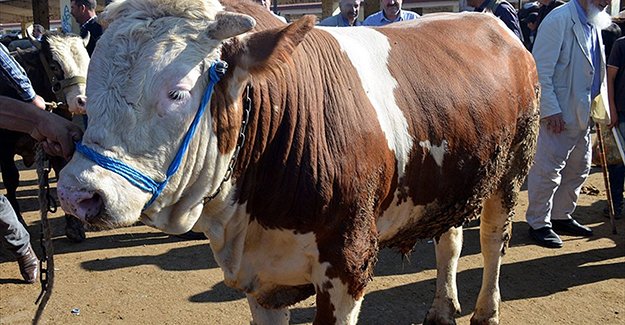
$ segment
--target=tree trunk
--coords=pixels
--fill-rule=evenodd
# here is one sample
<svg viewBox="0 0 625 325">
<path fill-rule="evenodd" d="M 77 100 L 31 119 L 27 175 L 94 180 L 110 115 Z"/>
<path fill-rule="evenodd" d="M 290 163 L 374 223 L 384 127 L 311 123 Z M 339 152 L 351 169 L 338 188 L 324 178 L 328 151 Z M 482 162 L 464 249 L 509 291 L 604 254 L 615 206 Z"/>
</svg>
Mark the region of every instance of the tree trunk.
<svg viewBox="0 0 625 325">
<path fill-rule="evenodd" d="M 363 1 L 360 5 L 365 7 L 361 7 L 361 10 L 364 10 L 364 16 L 365 18 L 374 13 L 380 10 L 380 5 L 379 1 L 371 0 L 367 1 Z"/>
<path fill-rule="evenodd" d="M 50 27 L 49 16 L 50 18 L 48 0 L 32 0 L 33 17 L 33 21 L 35 24 L 39 24 L 43 26 L 48 31 Z"/>
<path fill-rule="evenodd" d="M 334 11 L 335 5 L 338 1 L 334 0 L 322 0 L 322 18 L 320 19 L 323 19 L 332 15 L 333 11 Z"/>
</svg>

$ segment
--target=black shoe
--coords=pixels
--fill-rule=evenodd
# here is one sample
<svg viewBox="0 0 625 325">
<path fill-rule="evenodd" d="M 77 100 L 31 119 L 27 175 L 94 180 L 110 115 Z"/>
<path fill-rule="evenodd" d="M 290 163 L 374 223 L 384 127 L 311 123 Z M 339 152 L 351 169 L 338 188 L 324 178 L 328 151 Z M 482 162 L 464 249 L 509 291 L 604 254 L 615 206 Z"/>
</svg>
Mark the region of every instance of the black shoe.
<svg viewBox="0 0 625 325">
<path fill-rule="evenodd" d="M 25 281 L 30 284 L 34 283 L 37 280 L 39 272 L 39 261 L 31 245 L 29 243 L 27 250 L 23 256 L 18 257 L 17 262 L 18 260 L 19 269 L 22 276 Z"/>
<path fill-rule="evenodd" d="M 538 245 L 549 248 L 560 248 L 563 246 L 563 242 L 555 232 L 554 232 L 550 227 L 546 226 L 538 229 L 529 228 L 529 235 Z"/>
<path fill-rule="evenodd" d="M 557 232 L 561 232 L 566 234 L 578 236 L 589 237 L 593 235 L 593 233 L 591 229 L 578 223 L 575 219 L 568 219 L 566 220 L 551 220 L 553 230 Z"/>
</svg>

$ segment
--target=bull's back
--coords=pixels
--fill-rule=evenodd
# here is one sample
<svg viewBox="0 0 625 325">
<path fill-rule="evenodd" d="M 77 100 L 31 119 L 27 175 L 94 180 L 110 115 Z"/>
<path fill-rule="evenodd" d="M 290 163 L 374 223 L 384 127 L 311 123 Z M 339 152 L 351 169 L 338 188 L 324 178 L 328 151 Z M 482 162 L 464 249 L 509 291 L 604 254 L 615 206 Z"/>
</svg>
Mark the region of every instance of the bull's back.
<svg viewBox="0 0 625 325">
<path fill-rule="evenodd" d="M 459 225 L 478 216 L 484 199 L 496 190 L 507 188 L 505 182 L 514 182 L 525 177 L 533 152 L 538 102 L 537 98 L 538 82 L 533 59 L 520 42 L 500 21 L 491 15 L 469 13 L 465 14 L 443 14 L 380 29 L 389 39 L 392 49 L 388 66 L 398 83 L 394 96 L 407 119 L 414 142 L 404 177 L 400 181 L 380 222 L 381 237 L 389 240 L 386 244 L 403 246 L 410 245 L 416 238 L 429 238 L 440 234 L 450 227 Z M 398 233 L 400 238 L 390 239 Z"/>
</svg>

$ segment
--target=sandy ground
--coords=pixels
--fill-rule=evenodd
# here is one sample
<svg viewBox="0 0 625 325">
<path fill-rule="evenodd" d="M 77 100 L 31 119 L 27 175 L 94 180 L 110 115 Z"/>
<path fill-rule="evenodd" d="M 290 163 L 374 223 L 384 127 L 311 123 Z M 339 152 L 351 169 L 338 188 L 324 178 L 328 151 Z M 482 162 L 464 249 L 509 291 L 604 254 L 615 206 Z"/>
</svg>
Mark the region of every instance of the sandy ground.
<svg viewBox="0 0 625 325">
<path fill-rule="evenodd" d="M 55 256 L 55 284 L 53 294 L 44 314 L 42 323 L 49 324 L 249 324 L 250 315 L 244 295 L 224 285 L 221 272 L 212 256 L 207 240 L 186 241 L 143 226 L 100 232 L 89 232 L 84 243 L 74 244 L 65 239 L 61 212 L 51 215 Z M 500 282 L 502 301 L 500 313 L 502 324 L 625 324 L 625 220 L 617 221 L 618 235 L 613 235 L 609 224 L 601 213 L 606 204 L 601 172 L 595 169 L 586 185 L 600 190 L 598 194 L 582 194 L 575 216 L 580 222 L 591 227 L 596 234 L 590 239 L 564 236 L 565 246 L 561 249 L 545 249 L 532 244 L 527 233 L 527 225 L 523 222 L 527 201 L 527 192 L 523 190 L 514 225 L 511 246 L 502 266 Z M 376 269 L 376 277 L 368 287 L 358 324 L 421 324 L 434 295 L 435 283 L 435 262 L 432 242 L 424 241 L 416 246 L 409 259 L 389 250 L 382 250 Z M 35 301 L 41 286 L 23 284 L 14 258 L 4 249 L 0 251 L 0 324 L 29 324 L 36 311 Z M 459 291 L 462 311 L 457 323 L 468 324 L 481 283 L 481 256 L 479 252 L 478 228 L 474 225 L 465 229 L 465 242 L 458 272 Z M 18 194 L 36 251 L 41 254 L 39 235 L 40 231 L 35 171 L 23 169 L 22 174 L 23 185 Z M 291 324 L 309 324 L 315 315 L 314 297 L 291 308 Z M 72 315 L 73 308 L 80 308 L 80 315 Z"/>
</svg>

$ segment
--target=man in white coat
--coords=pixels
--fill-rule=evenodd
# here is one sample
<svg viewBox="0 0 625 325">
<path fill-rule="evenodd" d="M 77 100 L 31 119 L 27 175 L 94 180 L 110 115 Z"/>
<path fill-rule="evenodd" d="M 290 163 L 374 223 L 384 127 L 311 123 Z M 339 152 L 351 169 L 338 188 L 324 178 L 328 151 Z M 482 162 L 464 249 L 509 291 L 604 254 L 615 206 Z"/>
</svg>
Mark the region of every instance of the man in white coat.
<svg viewBox="0 0 625 325">
<path fill-rule="evenodd" d="M 530 236 L 539 245 L 551 248 L 560 248 L 563 244 L 557 233 L 580 236 L 592 236 L 592 230 L 580 224 L 572 217 L 581 188 L 590 171 L 591 153 L 590 128 L 593 122 L 590 116 L 591 104 L 596 97 L 607 95 L 605 80 L 605 59 L 600 30 L 610 25 L 610 16 L 603 10 L 610 4 L 610 0 L 573 0 L 553 10 L 540 25 L 533 49 L 541 86 L 540 125 L 535 161 L 528 176 L 528 186 L 529 204 L 526 215 Z"/>
</svg>

